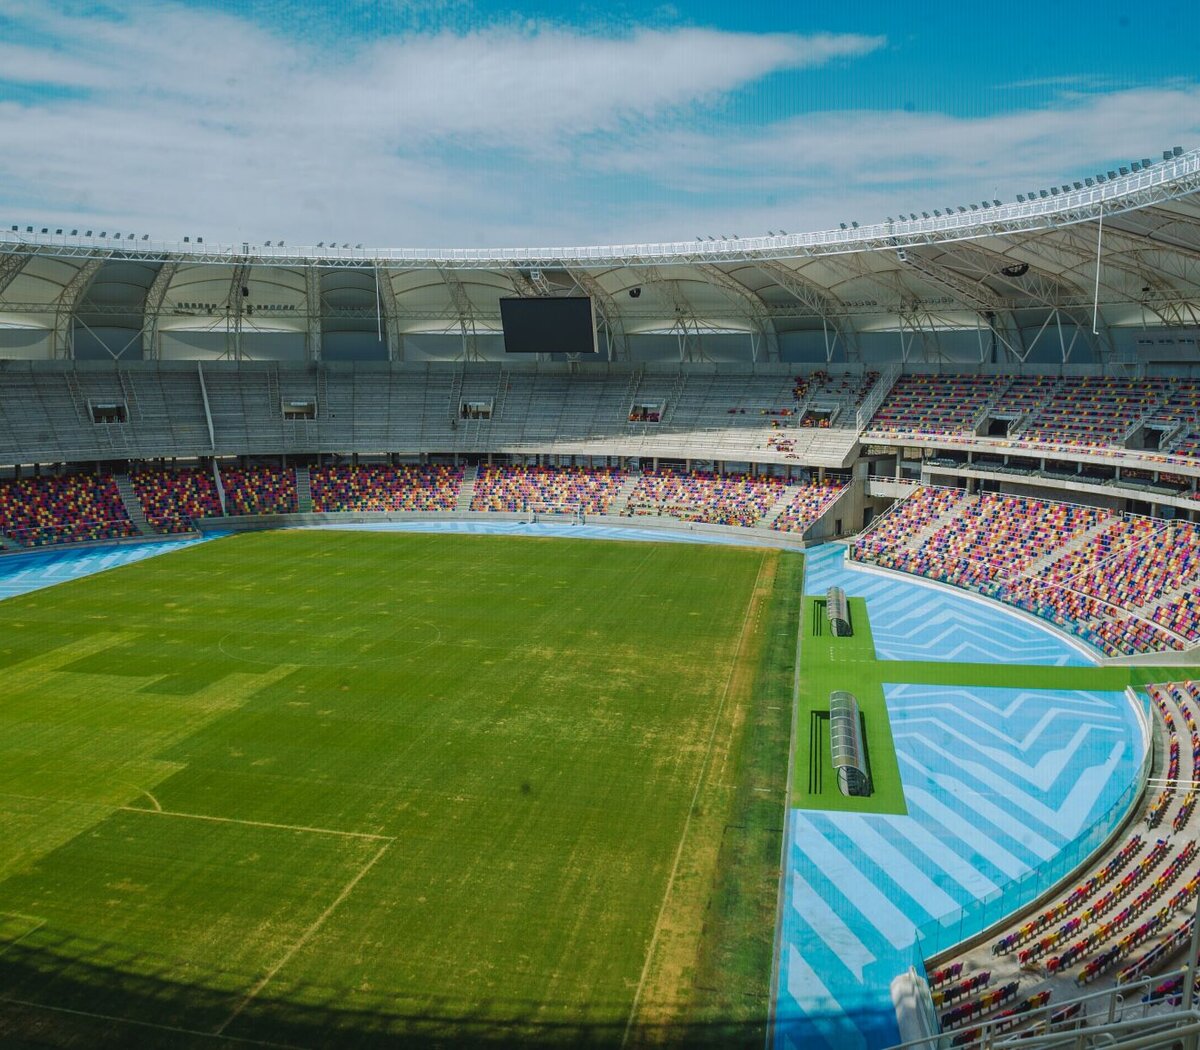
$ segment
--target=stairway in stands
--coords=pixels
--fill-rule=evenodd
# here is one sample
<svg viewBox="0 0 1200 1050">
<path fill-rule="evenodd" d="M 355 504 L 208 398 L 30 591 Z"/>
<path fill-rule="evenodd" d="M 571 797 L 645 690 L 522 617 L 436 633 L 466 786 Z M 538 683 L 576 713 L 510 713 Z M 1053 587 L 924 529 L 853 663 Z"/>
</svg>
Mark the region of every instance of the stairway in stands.
<svg viewBox="0 0 1200 1050">
<path fill-rule="evenodd" d="M 311 513 L 313 508 L 312 504 L 311 483 L 309 468 L 305 466 L 298 466 L 294 467 L 297 499 L 297 509 L 299 513 Z"/>
<path fill-rule="evenodd" d="M 757 528 L 770 528 L 772 524 L 789 505 L 798 491 L 803 486 L 797 485 L 787 485 L 781 487 L 777 499 L 756 524 Z"/>
<path fill-rule="evenodd" d="M 0 551 L 9 550 L 18 550 L 23 549 L 20 545 L 11 539 L 4 533 L 0 531 Z"/>
<path fill-rule="evenodd" d="M 1024 576 L 1036 576 L 1044 569 L 1074 552 L 1089 546 L 1103 534 L 1113 523 L 1114 519 L 1106 516 L 1096 524 L 1063 545 L 1057 546 L 1046 554 L 1031 561 L 1019 575 Z"/>
<path fill-rule="evenodd" d="M 469 466 L 465 468 L 462 482 L 455 507 L 456 512 L 466 512 L 470 510 L 474 492 L 475 483 L 478 476 L 478 466 Z"/>
<path fill-rule="evenodd" d="M 119 493 L 126 512 L 130 520 L 140 533 L 144 535 L 153 535 L 154 531 L 146 519 L 142 505 L 127 475 L 123 474 L 114 474 L 113 478 Z"/>
<path fill-rule="evenodd" d="M 639 472 L 629 472 L 619 488 L 610 505 L 608 513 L 615 516 L 623 514 L 628 506 L 628 502 L 641 476 Z"/>
</svg>

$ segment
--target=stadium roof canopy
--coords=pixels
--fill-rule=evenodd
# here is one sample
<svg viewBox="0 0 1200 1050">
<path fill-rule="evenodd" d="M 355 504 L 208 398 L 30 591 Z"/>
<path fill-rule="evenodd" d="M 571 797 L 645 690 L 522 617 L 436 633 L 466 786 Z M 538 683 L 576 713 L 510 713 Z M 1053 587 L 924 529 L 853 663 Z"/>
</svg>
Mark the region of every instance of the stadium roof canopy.
<svg viewBox="0 0 1200 1050">
<path fill-rule="evenodd" d="M 987 201 L 892 217 L 882 224 L 803 234 L 652 244 L 550 248 L 381 250 L 340 243 L 298 248 L 279 242 L 214 245 L 196 241 L 166 244 L 124 231 L 19 226 L 0 231 L 0 337 L 0 356 L 154 358 L 164 355 L 164 334 L 220 333 L 220 348 L 199 356 L 270 356 L 270 351 L 244 352 L 256 336 L 293 337 L 302 357 L 336 359 L 332 349 L 356 337 L 376 339 L 383 358 L 412 358 L 405 342 L 424 339 L 426 356 L 475 357 L 499 329 L 499 297 L 586 294 L 594 298 L 607 351 L 614 360 L 636 359 L 639 338 L 673 336 L 682 359 L 705 359 L 705 339 L 738 337 L 743 360 L 874 360 L 903 357 L 949 333 L 968 333 L 993 361 L 1025 361 L 1038 340 L 1052 330 L 1065 361 L 1076 344 L 1089 348 L 1081 358 L 1101 364 L 1120 356 L 1119 331 L 1200 328 L 1200 149 L 1031 193 L 1015 203 Z M 880 333 L 891 333 L 888 351 L 877 346 Z M 428 336 L 450 337 L 438 351 Z M 788 350 L 808 338 L 807 350 Z"/>
</svg>

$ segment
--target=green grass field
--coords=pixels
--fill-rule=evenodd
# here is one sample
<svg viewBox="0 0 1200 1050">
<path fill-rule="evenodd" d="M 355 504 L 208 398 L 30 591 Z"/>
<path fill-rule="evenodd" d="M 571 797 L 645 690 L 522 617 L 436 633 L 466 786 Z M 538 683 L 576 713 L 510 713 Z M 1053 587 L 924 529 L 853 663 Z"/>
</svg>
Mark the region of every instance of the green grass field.
<svg viewBox="0 0 1200 1050">
<path fill-rule="evenodd" d="M 770 963 L 801 558 L 776 552 L 685 545 L 321 532 L 244 534 L 0 603 L 0 1045 L 9 1046 L 310 1046 L 699 1043 L 760 1045 Z"/>
</svg>

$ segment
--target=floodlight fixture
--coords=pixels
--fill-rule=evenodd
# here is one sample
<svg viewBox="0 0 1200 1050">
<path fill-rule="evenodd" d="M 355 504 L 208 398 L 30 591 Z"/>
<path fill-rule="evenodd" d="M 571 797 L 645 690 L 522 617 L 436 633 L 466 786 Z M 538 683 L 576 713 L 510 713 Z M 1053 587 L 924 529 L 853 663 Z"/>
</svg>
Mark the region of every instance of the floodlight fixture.
<svg viewBox="0 0 1200 1050">
<path fill-rule="evenodd" d="M 840 229 L 845 230 L 847 229 L 847 224 L 843 222 L 839 224 L 840 228 Z"/>
<path fill-rule="evenodd" d="M 55 233 L 56 237 L 58 235 L 62 235 L 63 231 L 60 227 L 59 229 L 56 229 Z"/>
<path fill-rule="evenodd" d="M 72 229 L 70 235 L 70 236 L 74 237 L 78 236 L 78 230 L 76 229 Z"/>
<path fill-rule="evenodd" d="M 43 227 L 42 229 L 41 227 L 41 233 L 43 234 L 47 234 L 48 232 L 48 228 Z"/>
<path fill-rule="evenodd" d="M 1107 176 L 1110 181 L 1114 180 L 1118 177 L 1117 172 L 1110 170 L 1107 172 Z M 1126 174 L 1125 170 L 1121 168 L 1122 174 Z"/>
<path fill-rule="evenodd" d="M 26 232 L 29 233 L 33 233 L 33 227 L 31 226 L 27 226 L 26 228 Z"/>
<path fill-rule="evenodd" d="M 1021 193 L 1017 193 L 1016 198 L 1017 202 L 1021 203 L 1025 203 L 1025 196 Z"/>
<path fill-rule="evenodd" d="M 319 242 L 317 246 L 319 248 L 324 248 L 324 243 L 323 241 Z"/>
<path fill-rule="evenodd" d="M 363 249 L 363 243 L 359 243 L 355 245 L 356 250 L 360 250 Z"/>
<path fill-rule="evenodd" d="M 858 229 L 859 225 L 857 221 L 852 221 L 851 225 L 853 229 Z"/>
<path fill-rule="evenodd" d="M 1094 186 L 1094 180 L 1090 177 L 1085 177 L 1084 182 L 1085 186 L 1090 188 Z"/>
<path fill-rule="evenodd" d="M 100 231 L 102 232 L 98 235 L 100 239 L 103 239 L 107 237 L 107 231 Z"/>
<path fill-rule="evenodd" d="M 734 233 L 732 236 L 732 240 L 737 240 L 741 238 L 738 234 Z"/>
<path fill-rule="evenodd" d="M 90 238 L 93 235 L 91 230 L 88 230 L 85 235 L 85 236 Z"/>
<path fill-rule="evenodd" d="M 196 239 L 196 243 L 201 244 L 203 243 L 203 237 L 197 237 Z"/>
<path fill-rule="evenodd" d="M 272 241 L 270 240 L 266 240 L 264 244 L 265 247 L 272 247 Z"/>
<path fill-rule="evenodd" d="M 1132 171 L 1136 173 L 1141 170 L 1141 164 L 1137 161 L 1133 161 L 1130 166 Z"/>
<path fill-rule="evenodd" d="M 916 213 L 910 213 L 910 219 L 914 221 L 916 221 L 917 217 Z"/>
<path fill-rule="evenodd" d="M 1147 168 L 1150 167 L 1152 162 L 1146 158 L 1142 158 L 1141 163 L 1143 168 Z"/>
<path fill-rule="evenodd" d="M 942 215 L 941 211 L 935 208 L 933 213 L 935 217 L 939 217 L 939 219 Z"/>
<path fill-rule="evenodd" d="M 779 231 L 781 235 L 788 236 L 788 231 L 784 230 L 781 227 L 781 230 Z"/>
<path fill-rule="evenodd" d="M 999 200 L 993 199 L 993 206 L 998 207 L 1002 206 L 1002 202 Z"/>
<path fill-rule="evenodd" d="M 924 210 L 921 214 L 924 219 L 929 219 L 930 217 L 929 213 L 925 211 Z"/>
<path fill-rule="evenodd" d="M 1118 170 L 1119 170 L 1120 175 L 1125 176 L 1129 175 L 1130 173 L 1129 169 L 1124 166 L 1120 166 Z"/>
<path fill-rule="evenodd" d="M 1171 160 L 1173 155 L 1171 150 L 1162 150 L 1162 157 L 1163 161 L 1167 161 Z"/>
<path fill-rule="evenodd" d="M 1172 152 L 1174 157 L 1178 157 L 1182 155 L 1184 151 L 1181 146 L 1176 145 L 1172 148 Z"/>
<path fill-rule="evenodd" d="M 183 239 L 183 243 L 189 243 L 190 241 L 190 237 L 188 236 L 184 236 Z"/>
</svg>

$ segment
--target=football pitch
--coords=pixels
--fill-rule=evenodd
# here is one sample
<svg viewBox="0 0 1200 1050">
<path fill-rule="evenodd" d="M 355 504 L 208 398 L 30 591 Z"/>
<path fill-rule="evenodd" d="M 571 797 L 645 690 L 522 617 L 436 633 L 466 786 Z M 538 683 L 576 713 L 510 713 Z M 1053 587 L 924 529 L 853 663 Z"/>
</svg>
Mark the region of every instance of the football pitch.
<svg viewBox="0 0 1200 1050">
<path fill-rule="evenodd" d="M 295 531 L 238 535 L 0 603 L 0 1045 L 213 1047 L 217 1046 L 762 1045 L 767 1010 L 802 562 L 798 555 L 742 548 L 546 539 Z"/>
</svg>

